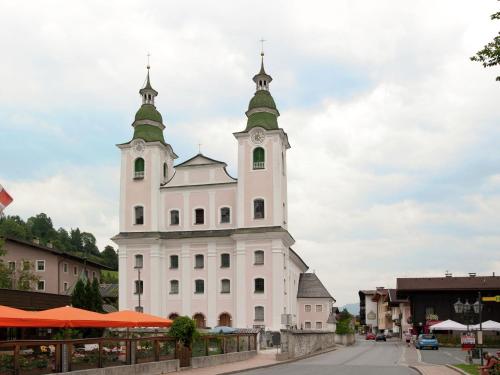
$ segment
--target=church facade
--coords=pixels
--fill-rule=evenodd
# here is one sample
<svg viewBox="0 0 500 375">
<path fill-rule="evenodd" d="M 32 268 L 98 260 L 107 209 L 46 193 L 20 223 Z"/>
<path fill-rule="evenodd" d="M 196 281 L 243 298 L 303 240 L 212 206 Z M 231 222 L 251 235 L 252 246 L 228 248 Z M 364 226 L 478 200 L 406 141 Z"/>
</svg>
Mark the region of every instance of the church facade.
<svg viewBox="0 0 500 375">
<path fill-rule="evenodd" d="M 261 69 L 253 78 L 256 90 L 246 113 L 248 118 L 246 128 L 234 134 L 238 147 L 238 179 L 228 175 L 226 163 L 199 154 L 181 163 L 175 163 L 177 156 L 172 147 L 164 138 L 162 117 L 154 105 L 157 91 L 152 88 L 148 69 L 146 84 L 139 92 L 143 101 L 133 123 L 134 132 L 132 141 L 117 145 L 121 152 L 119 232 L 113 239 L 118 244 L 119 264 L 119 309 L 132 309 L 170 318 L 180 315 L 193 317 L 199 327 L 230 326 L 241 328 L 261 328 L 277 330 L 287 325 L 327 330 L 334 300 L 314 273 L 303 277 L 308 267 L 292 247 L 295 241 L 288 231 L 287 170 L 287 153 L 290 148 L 287 134 L 278 125 L 279 112 L 269 90 L 272 77 L 265 72 L 262 55 Z M 308 297 L 315 303 L 307 305 Z M 313 320 L 307 320 L 309 311 Z M 315 310 L 323 313 L 314 315 Z"/>
</svg>

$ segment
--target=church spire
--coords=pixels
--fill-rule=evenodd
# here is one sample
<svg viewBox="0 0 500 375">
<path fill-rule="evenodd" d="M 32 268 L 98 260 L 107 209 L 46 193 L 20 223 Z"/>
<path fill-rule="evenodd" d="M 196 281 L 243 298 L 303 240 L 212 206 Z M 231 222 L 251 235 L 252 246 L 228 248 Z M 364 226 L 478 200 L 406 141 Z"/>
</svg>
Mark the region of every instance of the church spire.
<svg viewBox="0 0 500 375">
<path fill-rule="evenodd" d="M 158 94 L 158 92 L 152 88 L 150 81 L 150 66 L 148 63 L 147 68 L 147 74 L 145 86 L 143 88 L 139 90 L 140 95 L 142 96 L 143 104 L 150 104 L 154 105 L 154 100 L 155 98 Z"/>
</svg>

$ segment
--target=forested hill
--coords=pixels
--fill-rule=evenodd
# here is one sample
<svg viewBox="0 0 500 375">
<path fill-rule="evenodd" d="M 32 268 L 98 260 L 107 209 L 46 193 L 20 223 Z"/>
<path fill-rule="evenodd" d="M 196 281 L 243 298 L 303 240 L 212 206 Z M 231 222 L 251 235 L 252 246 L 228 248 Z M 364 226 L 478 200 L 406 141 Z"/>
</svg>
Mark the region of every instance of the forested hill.
<svg viewBox="0 0 500 375">
<path fill-rule="evenodd" d="M 51 219 L 44 212 L 29 218 L 25 222 L 20 216 L 12 216 L 0 217 L 0 237 L 11 237 L 29 241 L 38 238 L 41 244 L 46 245 L 50 242 L 54 248 L 83 257 L 87 256 L 87 258 L 108 266 L 115 270 L 118 268 L 118 259 L 117 254 L 113 247 L 108 245 L 101 251 L 97 248 L 95 236 L 91 233 L 82 231 L 78 228 L 67 230 L 63 228 L 55 229 Z"/>
</svg>

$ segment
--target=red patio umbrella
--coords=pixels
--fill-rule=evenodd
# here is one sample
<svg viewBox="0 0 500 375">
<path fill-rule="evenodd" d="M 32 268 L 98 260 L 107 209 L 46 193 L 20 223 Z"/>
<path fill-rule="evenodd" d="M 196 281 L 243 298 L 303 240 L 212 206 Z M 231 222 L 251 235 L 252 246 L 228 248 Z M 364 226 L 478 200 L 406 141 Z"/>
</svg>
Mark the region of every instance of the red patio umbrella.
<svg viewBox="0 0 500 375">
<path fill-rule="evenodd" d="M 56 320 L 49 318 L 42 318 L 38 317 L 36 312 L 28 311 L 0 305 L 0 327 L 4 328 L 25 327 L 38 327 L 42 328 L 51 327 L 60 327 L 60 322 Z"/>
<path fill-rule="evenodd" d="M 112 323 L 120 323 L 118 322 L 112 322 L 107 319 L 108 315 L 68 306 L 45 310 L 34 313 L 36 317 L 43 319 L 52 319 L 61 324 L 56 327 L 74 328 L 81 327 L 96 327 L 100 328 L 113 327 L 117 327 Z"/>
<path fill-rule="evenodd" d="M 148 314 L 127 310 L 122 311 L 110 313 L 105 316 L 112 320 L 121 322 L 121 325 L 116 325 L 113 327 L 170 327 L 172 323 L 172 320 L 163 318 Z"/>
</svg>

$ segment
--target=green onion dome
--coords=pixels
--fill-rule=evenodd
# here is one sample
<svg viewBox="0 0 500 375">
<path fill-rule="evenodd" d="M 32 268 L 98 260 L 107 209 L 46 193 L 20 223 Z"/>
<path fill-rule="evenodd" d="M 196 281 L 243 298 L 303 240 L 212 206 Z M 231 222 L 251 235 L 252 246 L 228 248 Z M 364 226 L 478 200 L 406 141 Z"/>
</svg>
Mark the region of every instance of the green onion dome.
<svg viewBox="0 0 500 375">
<path fill-rule="evenodd" d="M 154 105 L 150 104 L 143 104 L 139 109 L 136 114 L 135 117 L 135 121 L 148 120 L 155 121 L 161 123 L 163 122 L 162 117 L 161 115 Z"/>
</svg>

